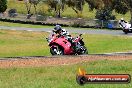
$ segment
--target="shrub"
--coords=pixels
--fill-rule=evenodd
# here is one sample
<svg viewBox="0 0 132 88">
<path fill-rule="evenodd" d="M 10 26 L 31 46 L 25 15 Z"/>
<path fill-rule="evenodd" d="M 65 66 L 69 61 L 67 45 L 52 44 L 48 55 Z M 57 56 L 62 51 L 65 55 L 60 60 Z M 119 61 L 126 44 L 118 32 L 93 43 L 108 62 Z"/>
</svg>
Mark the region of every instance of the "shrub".
<svg viewBox="0 0 132 88">
<path fill-rule="evenodd" d="M 101 20 L 106 21 L 111 20 L 115 20 L 115 16 L 113 15 L 112 14 L 112 10 L 107 8 L 99 10 L 96 12 L 96 14 L 95 18 Z"/>
<path fill-rule="evenodd" d="M 8 11 L 9 17 L 13 17 L 17 16 L 17 10 L 15 9 L 11 9 Z"/>
</svg>

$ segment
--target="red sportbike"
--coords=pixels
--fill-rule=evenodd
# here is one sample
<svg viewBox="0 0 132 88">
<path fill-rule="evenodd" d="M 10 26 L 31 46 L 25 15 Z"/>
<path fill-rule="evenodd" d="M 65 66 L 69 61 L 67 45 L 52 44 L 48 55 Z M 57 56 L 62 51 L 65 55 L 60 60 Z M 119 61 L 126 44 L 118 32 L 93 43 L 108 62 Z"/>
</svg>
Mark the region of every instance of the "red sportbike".
<svg viewBox="0 0 132 88">
<path fill-rule="evenodd" d="M 58 37 L 54 36 L 47 38 L 46 38 L 49 44 L 50 48 L 50 53 L 53 55 L 79 55 L 88 54 L 88 52 L 87 48 L 86 48 L 84 43 L 81 37 L 82 34 L 81 34 L 75 38 L 73 38 L 73 42 L 75 43 L 72 44 L 63 36 Z"/>
</svg>

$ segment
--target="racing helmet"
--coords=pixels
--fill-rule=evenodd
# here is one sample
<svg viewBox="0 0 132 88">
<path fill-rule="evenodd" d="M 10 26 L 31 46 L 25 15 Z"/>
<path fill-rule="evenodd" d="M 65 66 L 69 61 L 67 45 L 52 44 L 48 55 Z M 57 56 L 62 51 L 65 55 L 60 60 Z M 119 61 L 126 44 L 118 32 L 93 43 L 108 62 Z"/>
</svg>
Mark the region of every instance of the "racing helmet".
<svg viewBox="0 0 132 88">
<path fill-rule="evenodd" d="M 124 21 L 124 18 L 119 19 L 122 21 Z"/>
<path fill-rule="evenodd" d="M 53 30 L 55 33 L 59 33 L 62 29 L 60 25 L 56 25 Z"/>
<path fill-rule="evenodd" d="M 121 18 L 121 20 L 124 20 L 124 18 Z"/>
</svg>

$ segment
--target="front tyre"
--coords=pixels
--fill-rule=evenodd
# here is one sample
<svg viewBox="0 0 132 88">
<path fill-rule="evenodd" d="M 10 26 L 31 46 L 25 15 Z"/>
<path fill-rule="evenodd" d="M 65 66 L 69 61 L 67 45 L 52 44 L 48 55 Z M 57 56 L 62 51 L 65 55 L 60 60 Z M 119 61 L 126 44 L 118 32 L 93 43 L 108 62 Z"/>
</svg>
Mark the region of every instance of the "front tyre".
<svg viewBox="0 0 132 88">
<path fill-rule="evenodd" d="M 86 47 L 85 46 L 81 46 L 81 47 L 78 52 L 79 55 L 87 55 L 88 53 L 88 51 Z"/>
<path fill-rule="evenodd" d="M 84 49 L 81 54 L 83 55 L 88 54 L 88 50 L 84 45 L 83 48 Z"/>
<path fill-rule="evenodd" d="M 128 34 L 129 30 L 128 29 L 124 29 L 123 32 L 126 34 Z"/>
<path fill-rule="evenodd" d="M 126 34 L 128 34 L 128 32 L 123 32 Z"/>
<path fill-rule="evenodd" d="M 56 46 L 52 46 L 50 49 L 50 53 L 53 55 L 64 55 L 64 53 L 63 49 L 58 46 L 57 44 Z"/>
</svg>

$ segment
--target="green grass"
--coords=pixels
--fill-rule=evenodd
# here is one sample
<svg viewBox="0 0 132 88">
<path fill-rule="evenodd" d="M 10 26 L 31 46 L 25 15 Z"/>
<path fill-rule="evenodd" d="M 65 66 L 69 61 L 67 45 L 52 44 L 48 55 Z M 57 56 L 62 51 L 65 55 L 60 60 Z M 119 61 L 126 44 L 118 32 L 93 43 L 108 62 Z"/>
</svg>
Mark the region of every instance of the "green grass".
<svg viewBox="0 0 132 88">
<path fill-rule="evenodd" d="M 48 33 L 44 32 L 34 32 L 20 31 L 4 30 L 0 30 L 0 57 L 8 57 L 25 56 L 43 56 L 50 55 L 48 44 L 45 38 L 48 36 Z M 99 35 L 85 34 L 84 36 L 83 34 L 84 41 L 88 49 L 90 54 L 101 53 L 119 52 L 121 52 L 132 51 L 131 40 L 132 42 L 132 37 L 123 36 L 119 36 L 103 35 Z M 74 34 L 75 37 L 78 34 Z"/>
<path fill-rule="evenodd" d="M 38 25 L 26 24 L 16 23 L 6 22 L 0 21 L 0 26 L 4 26 L 13 27 L 18 27 L 31 28 L 54 28 L 56 26 L 52 26 L 42 25 Z M 90 28 L 82 28 L 68 27 L 62 27 L 66 29 L 68 28 L 77 29 L 92 29 Z M 97 29 L 99 29 L 98 27 Z"/>
<path fill-rule="evenodd" d="M 7 56 L 32 56 L 33 54 L 36 55 L 49 55 L 48 51 L 48 47 L 47 42 L 45 39 L 47 35 L 47 33 L 32 32 L 20 31 L 21 32 L 17 31 L 16 33 L 16 31 L 0 30 L 0 47 L 1 53 L 0 51 L 0 56 L 6 57 Z"/>
<path fill-rule="evenodd" d="M 85 69 L 88 74 L 128 74 L 132 75 L 132 60 L 119 61 L 105 60 L 96 60 L 98 61 L 94 61 L 82 63 L 74 65 L 60 66 L 56 66 L 40 67 L 28 68 L 30 67 L 24 68 L 6 68 L 0 69 L 0 88 L 83 88 L 81 87 L 86 88 L 130 88 L 132 87 L 132 83 L 128 84 L 89 84 L 82 86 L 78 85 L 76 82 L 76 75 L 78 72 L 78 68 L 81 67 Z"/>
<path fill-rule="evenodd" d="M 32 28 L 50 28 L 54 26 L 49 26 L 43 25 L 45 26 L 41 25 L 38 25 L 26 24 L 15 23 L 7 22 L 0 21 L 0 26 L 4 26 L 15 27 L 19 27 Z"/>
<path fill-rule="evenodd" d="M 91 54 L 92 53 L 104 53 L 119 52 L 132 51 L 132 48 L 131 43 L 132 39 L 131 37 L 123 36 L 118 36 L 104 35 L 85 35 L 84 38 L 85 43 L 86 41 L 86 46 L 87 46 Z"/>
</svg>

